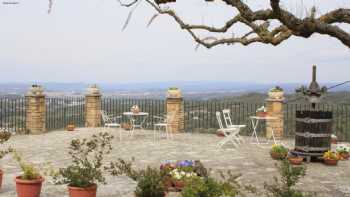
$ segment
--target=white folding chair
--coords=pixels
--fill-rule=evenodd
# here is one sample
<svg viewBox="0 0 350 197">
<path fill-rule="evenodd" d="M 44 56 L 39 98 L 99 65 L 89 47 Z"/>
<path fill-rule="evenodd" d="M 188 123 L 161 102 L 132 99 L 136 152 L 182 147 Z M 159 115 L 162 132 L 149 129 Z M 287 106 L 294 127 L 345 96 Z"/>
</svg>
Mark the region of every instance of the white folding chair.
<svg viewBox="0 0 350 197">
<path fill-rule="evenodd" d="M 117 120 L 123 117 L 120 116 L 112 117 L 105 111 L 103 110 L 99 111 L 101 112 L 102 120 L 103 120 L 103 124 L 104 128 L 119 128 L 119 137 L 121 141 L 122 139 L 122 132 L 120 128 L 121 128 L 121 125 Z"/>
<path fill-rule="evenodd" d="M 156 141 L 156 135 L 158 135 L 158 138 L 159 140 L 162 130 L 163 127 L 166 135 L 166 139 L 173 139 L 173 135 L 169 128 L 170 125 L 169 124 L 174 118 L 174 114 L 172 113 L 168 113 L 165 117 L 155 116 L 153 116 L 161 121 L 155 124 L 154 125 L 154 141 Z"/>
<path fill-rule="evenodd" d="M 218 145 L 221 149 L 226 143 L 230 143 L 229 142 L 233 144 L 236 149 L 238 146 L 239 138 L 238 140 L 237 135 L 239 132 L 239 128 L 237 127 L 228 128 L 224 128 L 222 122 L 221 118 L 221 114 L 220 112 L 216 112 L 216 115 L 220 130 L 219 128 L 219 132 L 220 131 L 223 133 L 224 137 L 221 141 L 218 142 Z"/>
<path fill-rule="evenodd" d="M 237 128 L 240 132 L 240 128 L 241 129 L 245 127 L 247 126 L 245 125 L 235 125 L 232 123 L 230 109 L 226 109 L 222 110 L 225 123 L 227 128 Z M 239 131 L 236 136 L 236 137 L 239 141 L 240 142 L 244 142 L 243 138 L 241 138 L 240 134 L 239 136 Z"/>
</svg>

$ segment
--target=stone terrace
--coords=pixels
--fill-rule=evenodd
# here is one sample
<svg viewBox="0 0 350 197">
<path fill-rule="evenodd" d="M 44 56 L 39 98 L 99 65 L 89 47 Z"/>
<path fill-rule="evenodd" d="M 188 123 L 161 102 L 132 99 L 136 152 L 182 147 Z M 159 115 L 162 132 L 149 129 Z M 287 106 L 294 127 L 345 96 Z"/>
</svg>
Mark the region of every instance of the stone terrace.
<svg viewBox="0 0 350 197">
<path fill-rule="evenodd" d="M 258 146 L 245 143 L 239 149 L 235 150 L 229 148 L 221 150 L 216 147 L 216 143 L 221 139 L 211 134 L 180 134 L 176 135 L 174 140 L 170 141 L 163 139 L 154 144 L 153 139 L 153 131 L 148 131 L 140 132 L 136 131 L 134 139 L 126 137 L 120 142 L 118 137 L 119 133 L 115 131 L 111 130 L 107 132 L 115 133 L 115 138 L 113 142 L 114 151 L 109 155 L 106 161 L 115 159 L 120 157 L 126 159 L 135 158 L 136 165 L 142 167 L 147 165 L 158 166 L 161 161 L 170 159 L 173 160 L 188 159 L 201 160 L 205 166 L 216 170 L 223 169 L 242 174 L 241 181 L 244 183 L 253 185 L 259 189 L 263 189 L 263 182 L 272 182 L 273 176 L 278 175 L 275 166 L 275 161 L 270 158 L 269 153 L 270 145 Z M 55 131 L 40 135 L 21 135 L 13 136 L 4 146 L 11 145 L 23 154 L 24 159 L 38 164 L 48 162 L 55 167 L 62 167 L 71 162 L 67 152 L 67 148 L 72 138 L 81 138 L 88 137 L 95 133 L 103 130 L 101 129 L 94 129 L 82 128 L 75 132 L 59 131 Z M 307 164 L 307 175 L 302 180 L 298 187 L 305 191 L 313 191 L 318 192 L 319 196 L 350 196 L 350 161 L 341 161 L 338 166 L 334 167 L 325 166 L 321 163 L 313 163 Z M 97 197 L 133 196 L 133 191 L 136 185 L 133 181 L 126 177 L 113 177 L 107 176 L 108 185 L 99 185 Z M 4 170 L 3 186 L 0 192 L 0 197 L 16 197 L 15 190 L 14 178 L 20 171 L 16 163 L 8 155 L 0 161 L 1 168 Z M 48 180 L 43 184 L 42 197 L 64 197 L 68 196 L 67 190 L 65 185 L 54 185 Z M 282 142 L 289 147 L 293 147 L 293 140 L 286 140 Z"/>
</svg>

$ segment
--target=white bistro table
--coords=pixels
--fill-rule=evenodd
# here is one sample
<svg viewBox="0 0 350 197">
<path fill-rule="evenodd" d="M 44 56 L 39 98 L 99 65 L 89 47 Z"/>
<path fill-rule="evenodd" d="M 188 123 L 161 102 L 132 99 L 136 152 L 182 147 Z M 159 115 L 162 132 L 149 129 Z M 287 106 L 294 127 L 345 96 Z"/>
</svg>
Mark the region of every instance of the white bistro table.
<svg viewBox="0 0 350 197">
<path fill-rule="evenodd" d="M 257 128 L 260 121 L 273 120 L 278 120 L 278 118 L 273 116 L 263 116 L 265 117 L 259 116 L 250 116 L 250 119 L 252 124 L 253 132 L 251 138 L 251 142 L 254 144 L 260 145 L 261 144 L 268 144 L 268 140 L 265 142 L 260 142 L 257 134 Z M 272 138 L 275 145 L 276 143 L 276 138 L 275 140 L 274 129 L 272 125 L 271 130 Z"/>
<path fill-rule="evenodd" d="M 123 115 L 127 116 L 130 121 L 132 125 L 132 129 L 137 128 L 143 129 L 143 126 L 149 114 L 150 113 L 144 112 L 140 112 L 136 113 L 132 112 L 123 112 Z M 137 124 L 136 119 L 140 119 L 139 120 Z M 138 117 L 140 118 L 137 118 Z"/>
</svg>

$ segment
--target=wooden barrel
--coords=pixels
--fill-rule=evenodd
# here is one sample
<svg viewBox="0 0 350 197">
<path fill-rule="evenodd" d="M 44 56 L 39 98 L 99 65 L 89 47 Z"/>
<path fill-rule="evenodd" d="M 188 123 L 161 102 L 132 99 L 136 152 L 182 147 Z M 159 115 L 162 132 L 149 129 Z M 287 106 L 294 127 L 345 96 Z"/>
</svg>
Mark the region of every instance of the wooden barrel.
<svg viewBox="0 0 350 197">
<path fill-rule="evenodd" d="M 296 119 L 295 142 L 295 151 L 302 153 L 309 156 L 322 156 L 324 152 L 330 150 L 331 146 L 332 122 L 332 112 L 324 111 L 296 111 Z"/>
</svg>

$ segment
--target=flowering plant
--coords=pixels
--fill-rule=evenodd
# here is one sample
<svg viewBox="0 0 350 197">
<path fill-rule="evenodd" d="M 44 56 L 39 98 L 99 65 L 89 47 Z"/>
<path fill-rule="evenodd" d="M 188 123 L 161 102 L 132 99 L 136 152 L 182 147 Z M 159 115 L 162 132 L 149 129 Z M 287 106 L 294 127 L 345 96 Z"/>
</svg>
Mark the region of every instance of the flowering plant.
<svg viewBox="0 0 350 197">
<path fill-rule="evenodd" d="M 271 152 L 274 153 L 286 155 L 288 152 L 288 148 L 287 148 L 282 145 L 274 144 L 271 149 Z"/>
<path fill-rule="evenodd" d="M 324 159 L 335 160 L 339 160 L 340 158 L 340 157 L 339 153 L 337 153 L 330 151 L 328 151 L 324 153 L 323 157 Z"/>
<path fill-rule="evenodd" d="M 336 149 L 336 152 L 340 154 L 344 153 L 347 154 L 345 153 L 350 153 L 350 147 L 344 146 L 340 145 L 342 146 L 338 146 Z"/>
<path fill-rule="evenodd" d="M 170 172 L 171 177 L 176 180 L 183 180 L 187 178 L 192 178 L 197 176 L 198 175 L 194 172 L 187 172 L 177 168 L 176 168 Z"/>
</svg>

